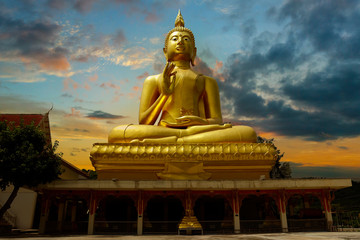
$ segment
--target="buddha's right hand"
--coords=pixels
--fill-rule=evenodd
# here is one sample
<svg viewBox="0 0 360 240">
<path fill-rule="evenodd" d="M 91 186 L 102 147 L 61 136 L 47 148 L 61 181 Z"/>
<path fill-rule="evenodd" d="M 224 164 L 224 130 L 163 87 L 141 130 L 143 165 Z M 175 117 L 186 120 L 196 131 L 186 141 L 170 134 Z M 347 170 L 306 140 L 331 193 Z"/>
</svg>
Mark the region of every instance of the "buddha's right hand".
<svg viewBox="0 0 360 240">
<path fill-rule="evenodd" d="M 175 72 L 171 72 L 174 70 L 175 66 L 176 65 L 170 62 L 167 62 L 162 74 L 162 78 L 160 81 L 161 93 L 166 94 L 164 95 L 169 95 L 173 93 L 176 77 L 176 70 Z"/>
</svg>

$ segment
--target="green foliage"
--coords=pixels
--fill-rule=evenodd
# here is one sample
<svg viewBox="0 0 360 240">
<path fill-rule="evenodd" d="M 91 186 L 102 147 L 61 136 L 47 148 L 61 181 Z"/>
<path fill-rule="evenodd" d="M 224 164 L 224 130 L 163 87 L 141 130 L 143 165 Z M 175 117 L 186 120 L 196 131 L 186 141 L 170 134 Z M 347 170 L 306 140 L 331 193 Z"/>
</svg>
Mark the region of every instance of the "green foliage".
<svg viewBox="0 0 360 240">
<path fill-rule="evenodd" d="M 55 142 L 54 146 L 47 145 L 45 136 L 41 130 L 33 124 L 25 125 L 22 122 L 18 127 L 11 123 L 4 122 L 0 122 L 0 187 L 3 191 L 11 184 L 17 187 L 27 186 L 32 187 L 55 180 L 61 172 L 60 168 L 61 162 L 61 154 L 54 153 L 59 143 Z"/>
<path fill-rule="evenodd" d="M 89 177 L 90 179 L 95 180 L 97 179 L 97 172 L 93 170 L 90 170 L 82 169 L 82 172 L 86 173 Z"/>
<path fill-rule="evenodd" d="M 290 164 L 289 162 L 280 162 L 281 158 L 285 155 L 274 145 L 274 139 L 267 139 L 260 136 L 257 137 L 257 142 L 260 143 L 266 143 L 273 144 L 276 151 L 276 162 L 271 171 L 270 172 L 270 178 L 291 178 L 291 173 L 292 173 L 291 169 Z"/>
<path fill-rule="evenodd" d="M 340 211 L 355 211 L 360 212 L 360 182 L 352 181 L 352 186 L 350 187 L 338 190 L 335 193 L 335 198 L 332 203 L 332 206 L 333 210 Z"/>
</svg>

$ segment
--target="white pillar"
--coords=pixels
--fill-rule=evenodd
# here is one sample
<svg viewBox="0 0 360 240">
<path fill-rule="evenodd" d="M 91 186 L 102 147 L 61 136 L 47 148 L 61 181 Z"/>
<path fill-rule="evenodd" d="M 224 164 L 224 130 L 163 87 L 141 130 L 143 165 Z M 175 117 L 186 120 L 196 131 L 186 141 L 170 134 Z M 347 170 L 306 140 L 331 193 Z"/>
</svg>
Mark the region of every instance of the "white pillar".
<svg viewBox="0 0 360 240">
<path fill-rule="evenodd" d="M 95 216 L 97 201 L 93 193 L 91 193 L 90 201 L 89 206 L 89 212 L 88 229 L 88 234 L 90 235 L 94 234 L 94 228 Z"/>
<path fill-rule="evenodd" d="M 280 217 L 282 229 L 283 232 L 288 232 L 288 227 L 287 218 L 286 211 L 284 212 L 280 212 Z"/>
<path fill-rule="evenodd" d="M 277 202 L 280 218 L 282 228 L 282 232 L 288 232 L 288 226 L 286 210 L 286 201 L 285 194 L 283 192 L 279 192 L 278 195 Z"/>
<path fill-rule="evenodd" d="M 332 200 L 331 196 L 330 191 L 324 191 L 322 195 L 322 200 L 325 213 L 325 217 L 327 224 L 327 229 L 328 231 L 332 231 L 333 222 L 331 210 L 331 200 Z"/>
<path fill-rule="evenodd" d="M 60 199 L 60 201 L 58 211 L 57 229 L 60 233 L 62 230 L 63 220 L 65 205 L 65 200 Z"/>
<path fill-rule="evenodd" d="M 76 220 L 76 216 L 77 208 L 76 203 L 73 203 L 71 210 L 71 222 L 75 222 Z"/>
<path fill-rule="evenodd" d="M 137 235 L 142 235 L 143 233 L 143 210 L 144 212 L 143 206 L 144 208 L 143 201 L 142 193 L 143 192 L 139 191 L 138 198 L 138 204 L 137 208 L 138 212 L 137 225 Z"/>
<path fill-rule="evenodd" d="M 142 235 L 143 233 L 143 216 L 139 214 L 138 213 L 137 226 L 137 235 Z"/>
<path fill-rule="evenodd" d="M 236 191 L 233 195 L 233 207 L 234 225 L 234 233 L 239 234 L 240 232 L 240 216 L 239 212 L 240 208 L 238 192 Z"/>
<path fill-rule="evenodd" d="M 71 211 L 71 219 L 72 229 L 75 230 L 76 228 L 76 217 L 77 209 L 76 200 L 73 200 Z"/>
<path fill-rule="evenodd" d="M 43 198 L 41 206 L 41 213 L 39 225 L 39 234 L 44 234 L 46 230 L 46 224 L 48 219 L 50 204 L 50 200 L 44 195 L 43 194 Z"/>
</svg>

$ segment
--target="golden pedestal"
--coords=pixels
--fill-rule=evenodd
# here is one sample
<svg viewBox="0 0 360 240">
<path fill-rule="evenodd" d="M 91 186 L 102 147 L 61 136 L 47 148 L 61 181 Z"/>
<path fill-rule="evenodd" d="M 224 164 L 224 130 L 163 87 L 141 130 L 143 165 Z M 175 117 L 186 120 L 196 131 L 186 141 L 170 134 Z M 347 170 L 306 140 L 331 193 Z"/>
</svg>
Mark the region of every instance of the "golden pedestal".
<svg viewBox="0 0 360 240">
<path fill-rule="evenodd" d="M 263 175 L 268 179 L 269 173 L 276 161 L 276 150 L 272 144 L 262 143 L 198 143 L 176 144 L 153 143 L 149 144 L 137 143 L 120 143 L 116 144 L 104 143 L 95 143 L 89 156 L 98 174 L 98 179 L 140 180 L 152 180 L 156 179 L 173 180 L 218 180 L 229 179 L 233 180 L 240 179 L 258 179 Z"/>
<path fill-rule="evenodd" d="M 197 216 L 184 216 L 178 228 L 178 234 L 181 234 L 182 231 L 185 231 L 186 235 L 189 235 L 193 233 L 193 231 L 200 231 L 202 235 L 203 234 L 203 230 L 201 225 L 198 221 L 196 217 Z"/>
</svg>

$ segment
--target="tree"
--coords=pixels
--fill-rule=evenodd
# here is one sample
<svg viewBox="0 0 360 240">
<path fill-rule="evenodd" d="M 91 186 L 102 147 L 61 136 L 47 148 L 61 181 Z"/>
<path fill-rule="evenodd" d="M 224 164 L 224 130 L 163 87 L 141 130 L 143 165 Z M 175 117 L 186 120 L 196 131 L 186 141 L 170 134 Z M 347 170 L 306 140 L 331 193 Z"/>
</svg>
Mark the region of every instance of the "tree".
<svg viewBox="0 0 360 240">
<path fill-rule="evenodd" d="M 260 143 L 268 143 L 273 144 L 276 151 L 276 162 L 271 171 L 270 172 L 270 178 L 291 178 L 291 172 L 290 163 L 288 162 L 280 162 L 281 158 L 285 155 L 274 145 L 274 139 L 267 139 L 260 136 L 258 136 L 257 142 Z"/>
<path fill-rule="evenodd" d="M 22 121 L 19 126 L 15 126 L 14 123 L 10 123 L 6 122 L 0 122 L 0 187 L 3 192 L 8 186 L 13 185 L 14 188 L 7 201 L 0 210 L 0 220 L 4 214 L 10 207 L 18 192 L 19 188 L 25 186 L 30 187 L 34 187 L 40 184 L 44 184 L 55 180 L 61 172 L 61 153 L 54 153 L 58 145 L 57 140 L 52 148 L 51 144 L 47 144 L 46 139 L 41 129 L 33 124 L 28 125 L 24 125 Z"/>
<path fill-rule="evenodd" d="M 89 179 L 96 180 L 97 178 L 97 172 L 93 170 L 82 169 L 82 172 L 86 173 L 89 177 Z"/>
</svg>

